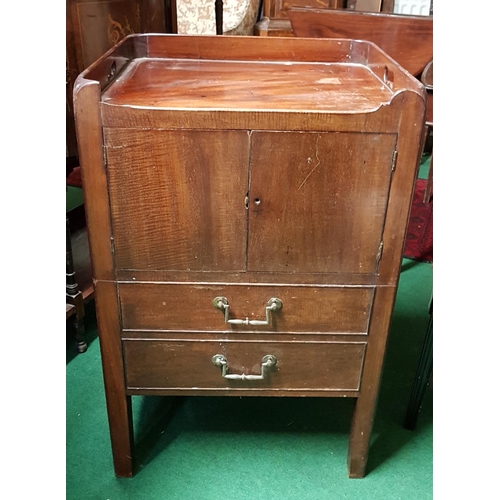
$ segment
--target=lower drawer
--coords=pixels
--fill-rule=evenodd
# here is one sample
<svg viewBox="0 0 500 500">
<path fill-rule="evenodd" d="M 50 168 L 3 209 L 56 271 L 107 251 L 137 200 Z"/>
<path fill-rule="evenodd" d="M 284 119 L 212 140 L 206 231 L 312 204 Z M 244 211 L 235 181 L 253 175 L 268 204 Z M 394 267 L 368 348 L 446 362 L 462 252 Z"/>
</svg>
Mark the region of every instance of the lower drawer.
<svg viewBox="0 0 500 500">
<path fill-rule="evenodd" d="M 282 341 L 236 341 L 224 340 L 210 341 L 190 340 L 124 339 L 123 343 L 127 389 L 152 389 L 173 390 L 177 389 L 252 390 L 318 391 L 359 391 L 366 342 Z"/>
</svg>

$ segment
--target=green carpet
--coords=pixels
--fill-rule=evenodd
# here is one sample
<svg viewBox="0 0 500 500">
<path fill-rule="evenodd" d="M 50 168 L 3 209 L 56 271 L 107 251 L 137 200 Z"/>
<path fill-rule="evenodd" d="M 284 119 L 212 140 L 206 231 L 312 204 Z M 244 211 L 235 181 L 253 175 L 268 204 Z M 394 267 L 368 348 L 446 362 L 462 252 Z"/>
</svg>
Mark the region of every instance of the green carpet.
<svg viewBox="0 0 500 500">
<path fill-rule="evenodd" d="M 168 499 L 208 500 L 213 499 L 284 499 L 423 500 L 432 498 L 432 387 L 428 387 L 416 431 L 407 431 L 402 426 L 428 319 L 428 305 L 432 292 L 432 265 L 404 260 L 390 335 L 370 453 L 367 476 L 362 480 L 348 479 L 346 461 L 349 430 L 353 400 L 337 398 L 193 398 L 132 397 L 139 470 L 133 479 L 116 479 L 113 471 L 93 302 L 87 306 L 86 325 L 89 348 L 85 354 L 75 355 L 69 342 L 67 365 L 67 496 L 68 500 L 115 499 L 163 500 Z"/>
<path fill-rule="evenodd" d="M 82 205 L 83 203 L 83 189 L 71 186 L 67 186 L 66 193 L 66 212 L 69 212 L 74 209 Z"/>
</svg>

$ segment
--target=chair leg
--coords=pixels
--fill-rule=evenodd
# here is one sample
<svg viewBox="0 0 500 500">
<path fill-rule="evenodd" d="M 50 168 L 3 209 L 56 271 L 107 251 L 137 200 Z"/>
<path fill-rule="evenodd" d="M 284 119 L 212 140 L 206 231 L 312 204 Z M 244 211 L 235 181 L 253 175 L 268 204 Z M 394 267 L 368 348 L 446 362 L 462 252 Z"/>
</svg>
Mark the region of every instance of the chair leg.
<svg viewBox="0 0 500 500">
<path fill-rule="evenodd" d="M 433 324 L 432 301 L 431 299 L 430 312 L 430 316 L 418 366 L 408 406 L 404 424 L 404 428 L 410 430 L 415 430 L 418 414 L 421 408 L 425 390 L 429 383 L 430 377 L 432 371 L 433 349 Z"/>
<path fill-rule="evenodd" d="M 423 198 L 423 202 L 425 203 L 429 203 L 431 199 L 432 195 L 433 185 L 433 154 L 431 153 L 429 170 L 427 183 Z"/>
<path fill-rule="evenodd" d="M 223 35 L 223 0 L 215 0 L 215 6 L 216 28 L 216 34 L 219 35 Z"/>
</svg>

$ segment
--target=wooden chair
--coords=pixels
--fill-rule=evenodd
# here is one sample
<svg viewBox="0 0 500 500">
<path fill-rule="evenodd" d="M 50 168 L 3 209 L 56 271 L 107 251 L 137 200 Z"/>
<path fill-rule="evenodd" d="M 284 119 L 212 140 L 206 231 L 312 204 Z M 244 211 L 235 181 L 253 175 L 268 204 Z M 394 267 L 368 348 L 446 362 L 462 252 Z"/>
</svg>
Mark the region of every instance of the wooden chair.
<svg viewBox="0 0 500 500">
<path fill-rule="evenodd" d="M 410 398 L 404 423 L 404 428 L 415 431 L 418 415 L 422 406 L 425 390 L 429 383 L 432 371 L 433 359 L 433 300 L 431 299 L 429 310 L 429 319 L 418 366 Z"/>
<path fill-rule="evenodd" d="M 377 12 L 367 12 L 327 9 L 316 9 L 290 8 L 288 13 L 295 36 L 300 37 L 340 38 L 367 40 L 373 42 L 414 76 L 420 75 L 433 56 L 433 18 L 429 16 L 410 16 Z"/>
<path fill-rule="evenodd" d="M 172 32 L 183 34 L 193 34 L 203 35 L 207 34 L 228 35 L 252 35 L 260 12 L 261 0 L 170 0 L 171 5 L 175 5 L 175 21 Z"/>
<path fill-rule="evenodd" d="M 425 136 L 428 136 L 429 131 L 433 129 L 433 59 L 427 65 L 422 74 L 421 80 L 425 87 L 427 92 L 427 103 Z M 427 184 L 423 199 L 423 203 L 428 203 L 431 201 L 433 188 L 433 152 L 431 152 L 430 165 Z"/>
</svg>

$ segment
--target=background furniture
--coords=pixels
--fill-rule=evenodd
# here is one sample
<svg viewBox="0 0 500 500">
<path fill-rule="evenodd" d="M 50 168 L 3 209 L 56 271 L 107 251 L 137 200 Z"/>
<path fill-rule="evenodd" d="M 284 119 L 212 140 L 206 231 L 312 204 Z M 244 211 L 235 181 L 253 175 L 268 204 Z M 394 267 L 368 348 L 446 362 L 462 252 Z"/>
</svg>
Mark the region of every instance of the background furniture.
<svg viewBox="0 0 500 500">
<path fill-rule="evenodd" d="M 422 74 L 421 80 L 426 89 L 427 95 L 427 107 L 426 114 L 425 135 L 426 139 L 430 134 L 433 141 L 432 133 L 433 135 L 433 59 L 427 65 Z M 432 197 L 433 185 L 433 152 L 431 146 L 431 154 L 430 165 L 426 189 L 424 195 L 424 202 L 429 203 Z"/>
<path fill-rule="evenodd" d="M 289 19 L 288 12 L 290 8 L 312 8 L 324 10 L 335 9 L 344 9 L 373 12 L 393 12 L 394 4 L 394 0 L 263 0 L 263 13 L 261 18 L 255 28 L 255 34 L 259 36 L 294 36 L 293 29 Z"/>
<path fill-rule="evenodd" d="M 262 0 L 215 0 L 191 0 L 176 0 L 177 6 L 177 28 L 174 33 L 184 34 L 213 35 L 213 34 L 238 35 L 253 35 L 254 27 L 260 13 L 260 9 Z"/>
<path fill-rule="evenodd" d="M 128 37 L 78 77 L 74 98 L 95 285 L 96 304 L 115 471 L 119 477 L 133 474 L 131 395 L 312 396 L 356 398 L 348 457 L 350 478 L 364 476 L 388 330 L 398 282 L 406 226 L 418 161 L 425 108 L 425 89 L 375 46 L 362 41 L 321 39 L 139 35 Z"/>
<path fill-rule="evenodd" d="M 67 158 L 77 157 L 77 152 L 72 95 L 75 79 L 81 72 L 127 35 L 134 33 L 165 33 L 171 23 L 170 0 L 149 0 L 145 2 L 140 0 L 66 0 L 66 136 Z"/>
<path fill-rule="evenodd" d="M 429 319 L 423 344 L 420 358 L 417 369 L 404 423 L 404 427 L 409 430 L 414 430 L 416 427 L 418 415 L 422 406 L 425 390 L 429 383 L 432 371 L 433 357 L 433 300 L 431 299 L 429 310 Z"/>
<path fill-rule="evenodd" d="M 338 10 L 290 8 L 288 14 L 296 37 L 349 38 L 367 40 L 373 42 L 414 76 L 420 75 L 433 56 L 433 18 L 429 16 L 410 16 L 380 13 L 356 12 Z"/>
<path fill-rule="evenodd" d="M 173 18 L 172 3 L 175 7 L 175 0 L 149 0 L 145 2 L 138 0 L 66 0 L 66 174 L 67 178 L 79 164 L 72 97 L 75 80 L 80 73 L 119 41 L 131 33 L 150 32 L 168 32 L 172 30 Z M 71 322 L 72 334 L 75 338 L 78 352 L 85 352 L 86 348 L 83 325 L 84 304 L 93 298 L 93 291 L 87 235 L 85 225 L 83 203 L 80 208 L 72 207 L 67 218 L 67 271 L 66 316 Z"/>
<path fill-rule="evenodd" d="M 76 344 L 76 348 L 78 352 L 82 353 L 87 350 L 87 346 L 84 335 L 84 314 L 85 316 L 83 295 L 76 280 L 76 276 L 74 267 L 69 218 L 66 216 L 66 320 L 73 318 L 73 333 Z"/>
<path fill-rule="evenodd" d="M 93 297 L 93 288 L 88 240 L 85 219 L 85 210 L 83 204 L 83 196 L 81 188 L 67 186 L 66 191 L 66 314 L 67 324 L 70 328 L 71 341 L 75 343 L 77 352 L 85 352 L 87 348 L 84 326 L 85 306 Z"/>
</svg>

